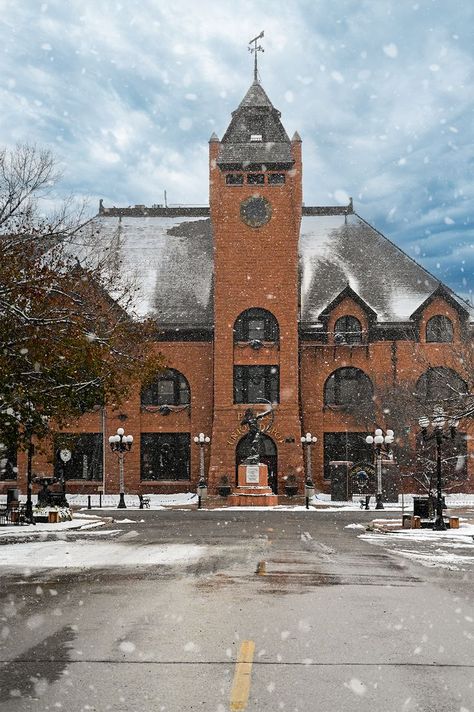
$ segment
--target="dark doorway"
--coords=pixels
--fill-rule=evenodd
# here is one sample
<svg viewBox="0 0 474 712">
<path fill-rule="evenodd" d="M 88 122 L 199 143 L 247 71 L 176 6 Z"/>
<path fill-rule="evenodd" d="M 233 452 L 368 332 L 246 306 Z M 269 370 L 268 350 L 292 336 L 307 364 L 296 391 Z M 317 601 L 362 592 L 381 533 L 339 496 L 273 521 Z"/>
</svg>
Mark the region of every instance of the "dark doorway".
<svg viewBox="0 0 474 712">
<path fill-rule="evenodd" d="M 261 433 L 260 442 L 260 462 L 267 465 L 268 469 L 268 484 L 271 488 L 274 494 L 277 494 L 278 485 L 277 470 L 277 448 L 271 437 Z M 236 467 L 235 476 L 237 485 L 237 480 L 238 466 L 249 456 L 250 452 L 251 437 L 247 433 L 238 443 L 236 449 Z"/>
<path fill-rule="evenodd" d="M 349 461 L 353 463 L 362 461 L 371 462 L 372 458 L 372 447 L 366 444 L 365 438 L 368 433 L 364 432 L 342 432 L 324 433 L 324 479 L 331 479 L 331 472 L 330 461 Z"/>
</svg>

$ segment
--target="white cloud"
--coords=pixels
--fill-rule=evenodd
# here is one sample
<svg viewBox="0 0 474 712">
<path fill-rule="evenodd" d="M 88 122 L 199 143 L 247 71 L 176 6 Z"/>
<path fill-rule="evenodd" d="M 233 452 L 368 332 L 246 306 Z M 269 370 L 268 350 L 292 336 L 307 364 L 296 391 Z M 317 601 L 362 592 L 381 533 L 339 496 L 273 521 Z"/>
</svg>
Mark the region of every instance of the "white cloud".
<svg viewBox="0 0 474 712">
<path fill-rule="evenodd" d="M 3 17 L 0 131 L 11 142 L 28 140 L 53 147 L 64 166 L 64 191 L 103 197 L 112 204 L 157 203 L 166 187 L 173 202 L 207 203 L 207 140 L 214 129 L 221 137 L 252 79 L 252 59 L 247 50 L 247 40 L 266 29 L 258 65 L 264 88 L 281 113 L 288 134 L 298 130 L 303 140 L 305 203 L 321 204 L 353 194 L 356 208 L 402 246 L 425 244 L 424 228 L 441 237 L 455 258 L 455 248 L 471 229 L 469 203 L 474 197 L 471 179 L 473 150 L 474 63 L 473 48 L 467 28 L 473 24 L 473 11 L 468 3 L 437 7 L 435 14 L 421 5 L 395 2 L 346 4 L 343 17 L 337 3 L 273 0 L 271 16 L 266 3 L 202 0 L 198 5 L 190 0 L 175 0 L 172 4 L 133 0 L 111 7 L 106 0 L 71 0 L 67 3 L 41 3 L 28 0 L 7 3 Z M 462 283 L 453 275 L 453 287 Z"/>
<path fill-rule="evenodd" d="M 391 43 L 385 46 L 384 45 L 383 50 L 386 56 L 390 58 L 395 59 L 398 55 L 398 49 L 396 44 L 395 43 Z"/>
</svg>

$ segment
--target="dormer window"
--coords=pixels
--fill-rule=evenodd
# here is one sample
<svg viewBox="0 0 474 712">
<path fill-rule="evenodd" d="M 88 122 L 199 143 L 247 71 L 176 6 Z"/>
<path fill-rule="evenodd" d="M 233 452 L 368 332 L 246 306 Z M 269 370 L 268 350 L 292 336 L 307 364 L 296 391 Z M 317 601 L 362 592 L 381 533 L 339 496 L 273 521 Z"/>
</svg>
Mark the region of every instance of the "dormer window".
<svg viewBox="0 0 474 712">
<path fill-rule="evenodd" d="M 358 344 L 362 343 L 362 329 L 360 321 L 354 316 L 347 315 L 340 318 L 336 321 L 334 328 L 334 342 L 338 344 Z"/>
<path fill-rule="evenodd" d="M 427 322 L 426 331 L 426 341 L 428 342 L 445 343 L 453 341 L 453 325 L 449 318 L 443 315 L 435 315 Z"/>
<path fill-rule="evenodd" d="M 251 134 L 250 139 L 251 142 L 262 142 L 262 134 Z"/>
</svg>

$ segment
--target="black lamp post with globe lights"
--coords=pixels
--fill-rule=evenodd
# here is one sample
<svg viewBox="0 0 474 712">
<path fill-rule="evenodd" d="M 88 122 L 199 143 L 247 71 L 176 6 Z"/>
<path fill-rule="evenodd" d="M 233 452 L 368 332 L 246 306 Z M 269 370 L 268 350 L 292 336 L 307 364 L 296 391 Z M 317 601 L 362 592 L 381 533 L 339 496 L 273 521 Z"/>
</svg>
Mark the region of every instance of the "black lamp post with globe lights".
<svg viewBox="0 0 474 712">
<path fill-rule="evenodd" d="M 382 456 L 388 452 L 382 449 L 384 445 L 391 445 L 394 440 L 394 431 L 389 428 L 384 436 L 382 429 L 378 428 L 374 431 L 374 435 L 368 435 L 365 439 L 366 443 L 374 446 L 375 451 L 376 469 L 377 484 L 376 501 L 375 509 L 384 509 L 383 502 L 382 479 Z"/>
<path fill-rule="evenodd" d="M 126 508 L 126 505 L 124 497 L 124 455 L 131 450 L 133 439 L 133 435 L 124 435 L 124 429 L 119 427 L 116 434 L 109 437 L 109 443 L 111 450 L 117 454 L 119 463 L 119 490 L 120 492 L 118 508 Z"/>
<path fill-rule="evenodd" d="M 193 438 L 194 442 L 199 445 L 200 451 L 200 459 L 199 480 L 197 489 L 198 499 L 198 508 L 201 508 L 201 503 L 207 496 L 207 484 L 205 478 L 204 453 L 204 447 L 210 443 L 210 437 L 201 432 L 201 433 Z"/>
<path fill-rule="evenodd" d="M 437 484 L 436 517 L 433 526 L 433 530 L 443 531 L 447 529 L 443 515 L 442 480 L 442 462 L 441 453 L 443 441 L 449 439 L 454 440 L 456 436 L 459 421 L 450 418 L 448 425 L 449 429 L 449 433 L 444 432 L 446 417 L 442 407 L 437 407 L 434 412 L 431 423 L 433 430 L 429 433 L 430 418 L 425 416 L 420 417 L 418 421 L 421 431 L 422 438 L 424 442 L 435 440 L 436 444 L 436 462 Z"/>
</svg>

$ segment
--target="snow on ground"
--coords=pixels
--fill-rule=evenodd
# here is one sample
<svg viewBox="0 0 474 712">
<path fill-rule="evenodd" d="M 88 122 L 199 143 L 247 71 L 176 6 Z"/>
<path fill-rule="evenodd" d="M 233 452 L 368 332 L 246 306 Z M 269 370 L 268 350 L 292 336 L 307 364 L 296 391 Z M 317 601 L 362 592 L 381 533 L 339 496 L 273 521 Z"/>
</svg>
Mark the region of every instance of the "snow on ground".
<svg viewBox="0 0 474 712">
<path fill-rule="evenodd" d="M 17 543 L 0 547 L 0 567 L 31 569 L 60 568 L 86 568 L 131 567 L 147 565 L 186 565 L 195 561 L 205 555 L 208 547 L 191 544 L 187 545 L 177 544 L 139 546 L 128 541 L 122 542 L 116 540 L 107 542 L 86 540 L 74 541 L 57 540 L 53 542 L 40 542 Z"/>
<path fill-rule="evenodd" d="M 364 497 L 360 495 L 354 495 L 352 501 L 333 501 L 330 494 L 318 493 L 310 500 L 311 509 L 320 509 L 330 513 L 341 510 L 357 511 L 361 509 L 360 500 Z M 197 495 L 192 492 L 165 495 L 149 494 L 143 495 L 150 499 L 150 509 L 159 510 L 169 507 L 175 508 L 181 506 L 188 507 L 197 504 Z M 458 507 L 474 506 L 474 495 L 458 494 L 451 494 L 445 496 L 447 507 L 451 509 Z M 413 507 L 413 497 L 418 495 L 408 494 L 403 497 L 399 496 L 398 502 L 384 503 L 384 511 L 400 511 L 404 508 L 408 513 Z M 80 494 L 68 494 L 67 498 L 72 508 L 88 507 L 88 495 Z M 118 494 L 104 494 L 102 498 L 102 510 L 117 510 L 119 499 Z M 139 509 L 138 495 L 125 494 L 126 509 Z M 267 507 L 263 509 L 279 509 L 285 511 L 290 509 L 302 510 L 305 506 L 288 504 L 274 507 Z M 93 509 L 99 508 L 99 493 L 91 496 L 91 505 Z M 371 510 L 375 509 L 375 497 L 372 497 L 369 504 Z M 203 502 L 202 508 L 206 510 L 206 503 Z M 25 501 L 25 496 L 20 496 L 21 501 Z M 222 500 L 222 507 L 225 507 L 225 500 Z M 260 509 L 254 506 L 249 509 Z M 241 506 L 236 509 L 245 509 Z"/>
<path fill-rule="evenodd" d="M 333 501 L 330 494 L 319 493 L 311 499 L 311 504 L 327 511 L 336 511 L 340 509 L 355 511 L 361 509 L 361 501 L 363 498 L 365 504 L 365 495 L 353 495 L 352 501 Z M 406 510 L 407 513 L 413 509 L 413 498 L 421 495 L 413 494 L 399 495 L 397 502 L 392 502 L 384 503 L 384 511 L 399 511 Z M 449 494 L 445 496 L 446 506 L 450 509 L 458 507 L 474 506 L 474 494 Z M 375 497 L 372 496 L 369 503 L 370 510 L 375 509 Z"/>
<path fill-rule="evenodd" d="M 41 523 L 31 524 L 2 526 L 0 529 L 0 542 L 2 538 L 20 537 L 27 535 L 34 534 L 40 535 L 54 532 L 55 533 L 71 530 L 80 530 L 91 529 L 102 526 L 108 521 L 112 520 L 109 518 L 105 519 L 94 515 L 90 515 L 80 512 L 74 514 L 73 519 L 57 523 Z"/>
<path fill-rule="evenodd" d="M 163 509 L 167 507 L 171 507 L 195 504 L 197 503 L 197 495 L 191 492 L 166 495 L 146 494 L 144 496 L 150 498 L 150 509 Z M 68 494 L 67 497 L 70 506 L 77 507 L 87 507 L 88 503 L 88 495 Z M 102 509 L 116 509 L 119 501 L 119 495 L 110 495 L 106 494 L 101 497 L 102 503 Z M 125 501 L 127 508 L 134 509 L 139 509 L 139 500 L 138 495 L 131 495 L 125 494 Z M 99 507 L 100 499 L 98 493 L 91 495 L 91 506 L 95 509 Z"/>
<path fill-rule="evenodd" d="M 359 537 L 373 544 L 387 548 L 397 554 L 424 566 L 457 570 L 465 570 L 474 568 L 474 524 L 461 522 L 459 529 L 449 529 L 445 531 L 436 531 L 429 529 L 412 529 L 393 531 L 377 531 L 360 534 Z M 375 520 L 380 523 L 391 520 Z"/>
</svg>

